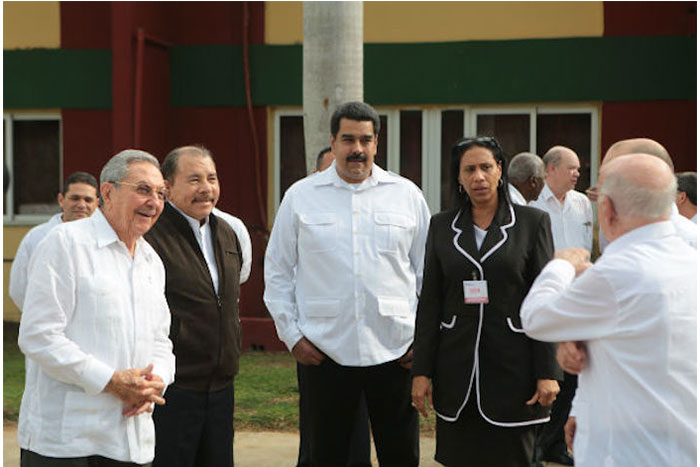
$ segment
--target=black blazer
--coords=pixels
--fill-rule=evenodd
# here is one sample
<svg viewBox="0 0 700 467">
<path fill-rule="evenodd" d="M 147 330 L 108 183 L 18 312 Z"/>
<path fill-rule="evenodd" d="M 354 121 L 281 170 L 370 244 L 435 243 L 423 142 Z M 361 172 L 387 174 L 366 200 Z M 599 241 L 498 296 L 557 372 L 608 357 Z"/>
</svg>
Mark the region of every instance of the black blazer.
<svg viewBox="0 0 700 467">
<path fill-rule="evenodd" d="M 503 426 L 519 426 L 548 421 L 549 409 L 538 404 L 531 406 L 524 405 L 535 393 L 537 379 L 562 379 L 562 373 L 556 361 L 554 344 L 540 342 L 529 338 L 522 331 L 519 313 L 520 306 L 535 278 L 553 255 L 553 244 L 548 213 L 534 208 L 510 204 L 501 197 L 499 206 L 481 247 L 477 251 L 470 204 L 463 210 L 445 211 L 432 216 L 427 241 L 423 284 L 417 312 L 414 351 L 413 374 L 432 378 L 434 406 L 439 416 L 448 421 L 456 421 L 469 397 L 477 397 L 479 411 L 484 419 L 493 424 Z M 487 280 L 489 304 L 464 304 L 463 283 L 467 280 Z"/>
</svg>

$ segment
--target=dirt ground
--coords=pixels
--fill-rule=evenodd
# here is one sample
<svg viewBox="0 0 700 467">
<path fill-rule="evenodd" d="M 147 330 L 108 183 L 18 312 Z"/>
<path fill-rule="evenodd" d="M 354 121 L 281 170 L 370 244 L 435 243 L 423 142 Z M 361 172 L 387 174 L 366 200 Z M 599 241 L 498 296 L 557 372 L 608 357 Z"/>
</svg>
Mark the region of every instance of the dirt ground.
<svg viewBox="0 0 700 467">
<path fill-rule="evenodd" d="M 236 467 L 295 467 L 298 449 L 298 433 L 280 432 L 258 432 L 236 431 L 234 441 L 234 458 Z M 5 422 L 3 428 L 3 467 L 19 467 L 19 450 L 17 442 L 16 424 Z M 434 437 L 421 437 L 421 466 L 430 467 L 441 465 L 432 459 L 434 455 L 435 445 Z M 374 466 L 379 466 L 373 449 L 372 461 Z"/>
</svg>

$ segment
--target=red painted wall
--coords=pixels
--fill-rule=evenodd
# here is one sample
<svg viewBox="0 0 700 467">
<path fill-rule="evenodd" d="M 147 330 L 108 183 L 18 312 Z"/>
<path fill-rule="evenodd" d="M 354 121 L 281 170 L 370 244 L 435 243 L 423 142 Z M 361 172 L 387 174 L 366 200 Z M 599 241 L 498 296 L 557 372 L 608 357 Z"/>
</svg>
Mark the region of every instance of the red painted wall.
<svg viewBox="0 0 700 467">
<path fill-rule="evenodd" d="M 697 2 L 663 2 L 659 1 L 645 2 L 635 1 L 633 2 L 604 2 L 604 36 L 678 35 L 695 35 L 697 28 Z"/>
<path fill-rule="evenodd" d="M 697 124 L 696 101 L 650 101 L 648 102 L 625 102 L 603 103 L 602 118 L 602 149 L 603 155 L 611 144 L 623 139 L 639 137 L 648 137 L 660 142 L 669 152 L 674 162 L 676 171 L 697 171 Z"/>
<path fill-rule="evenodd" d="M 64 173 L 86 170 L 98 176 L 102 166 L 112 155 L 123 149 L 134 146 L 134 100 L 136 63 L 136 34 L 139 27 L 149 35 L 173 44 L 241 44 L 243 39 L 243 22 L 247 11 L 250 43 L 262 43 L 264 36 L 264 3 L 255 2 L 60 2 L 62 48 L 91 48 L 112 49 L 112 109 L 103 111 L 63 110 Z M 254 108 L 253 115 L 258 137 L 259 175 L 256 175 L 251 125 L 246 107 L 174 108 L 170 106 L 170 69 L 168 49 L 148 43 L 144 49 L 141 141 L 140 148 L 150 152 L 162 160 L 170 149 L 181 145 L 199 143 L 209 148 L 214 154 L 223 189 L 218 207 L 241 218 L 250 230 L 253 244 L 253 265 L 250 280 L 242 287 L 241 316 L 269 317 L 263 303 L 262 261 L 266 240 L 264 230 L 266 223 L 260 213 L 256 186 L 266 196 L 267 115 L 265 108 Z M 263 326 L 258 321 L 255 329 L 262 330 L 251 334 L 252 342 L 272 349 L 279 344 L 269 323 Z M 267 340 L 258 337 L 267 332 Z M 266 208 L 266 200 L 262 199 L 262 206 Z"/>
</svg>

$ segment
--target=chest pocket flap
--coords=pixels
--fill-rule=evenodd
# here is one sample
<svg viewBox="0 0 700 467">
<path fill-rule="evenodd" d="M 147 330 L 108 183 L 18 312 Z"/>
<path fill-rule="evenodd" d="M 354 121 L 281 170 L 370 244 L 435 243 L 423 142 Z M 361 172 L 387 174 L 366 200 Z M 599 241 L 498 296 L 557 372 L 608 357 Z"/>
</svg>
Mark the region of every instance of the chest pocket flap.
<svg viewBox="0 0 700 467">
<path fill-rule="evenodd" d="M 299 238 L 300 248 L 310 252 L 318 252 L 331 250 L 335 248 L 337 237 L 337 218 L 335 213 L 302 213 L 299 217 Z"/>
</svg>

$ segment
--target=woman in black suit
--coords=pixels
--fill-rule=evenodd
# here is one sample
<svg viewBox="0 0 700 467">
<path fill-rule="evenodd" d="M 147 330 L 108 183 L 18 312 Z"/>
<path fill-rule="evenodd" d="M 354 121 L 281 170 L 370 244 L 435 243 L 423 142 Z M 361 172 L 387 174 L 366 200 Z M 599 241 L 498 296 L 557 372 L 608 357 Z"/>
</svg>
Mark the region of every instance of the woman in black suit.
<svg viewBox="0 0 700 467">
<path fill-rule="evenodd" d="M 493 137 L 460 139 L 452 148 L 451 164 L 457 208 L 432 216 L 427 241 L 423 285 L 417 312 L 414 349 L 412 398 L 414 406 L 426 417 L 425 400 L 437 412 L 436 461 L 449 466 L 530 466 L 533 458 L 536 425 L 548 421 L 548 408 L 560 390 L 556 379 L 561 379 L 561 370 L 556 362 L 554 345 L 529 339 L 521 329 L 519 311 L 521 303 L 539 272 L 552 257 L 553 249 L 549 216 L 541 210 L 512 204 L 509 198 L 505 159 L 501 147 Z"/>
</svg>

